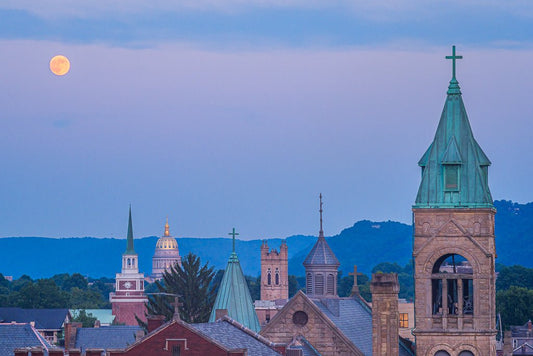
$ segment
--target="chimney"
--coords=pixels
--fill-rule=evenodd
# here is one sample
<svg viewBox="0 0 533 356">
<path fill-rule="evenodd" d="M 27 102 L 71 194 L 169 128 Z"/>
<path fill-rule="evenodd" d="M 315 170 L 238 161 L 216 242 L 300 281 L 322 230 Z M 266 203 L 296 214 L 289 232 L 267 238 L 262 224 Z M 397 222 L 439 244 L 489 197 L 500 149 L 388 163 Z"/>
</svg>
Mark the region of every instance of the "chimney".
<svg viewBox="0 0 533 356">
<path fill-rule="evenodd" d="M 227 315 L 228 315 L 228 310 L 226 309 L 216 309 L 215 314 L 215 320 L 218 320 Z"/>
<path fill-rule="evenodd" d="M 67 350 L 70 348 L 74 348 L 75 346 L 76 341 L 77 329 L 81 327 L 83 323 L 76 322 L 73 322 L 65 324 L 64 333 L 65 333 L 64 337 L 65 341 L 65 349 Z"/>
<path fill-rule="evenodd" d="M 100 321 L 97 319 L 96 319 L 94 323 L 94 328 L 99 328 L 101 325 Z"/>
<path fill-rule="evenodd" d="M 397 274 L 393 273 L 373 273 L 370 288 L 372 295 L 372 328 L 373 354 L 383 356 L 399 356 L 399 320 L 398 295 L 400 287 Z"/>
<path fill-rule="evenodd" d="M 152 332 L 153 331 L 161 326 L 165 323 L 165 316 L 161 315 L 148 315 L 147 318 L 147 329 L 148 333 Z"/>
</svg>

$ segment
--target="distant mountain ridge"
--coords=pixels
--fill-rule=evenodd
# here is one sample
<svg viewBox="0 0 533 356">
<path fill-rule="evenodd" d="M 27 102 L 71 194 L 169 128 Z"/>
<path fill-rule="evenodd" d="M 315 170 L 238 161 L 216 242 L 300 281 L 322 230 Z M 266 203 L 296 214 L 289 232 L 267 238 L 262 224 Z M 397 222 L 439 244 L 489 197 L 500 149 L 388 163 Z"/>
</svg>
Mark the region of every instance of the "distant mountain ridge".
<svg viewBox="0 0 533 356">
<path fill-rule="evenodd" d="M 49 277 L 55 274 L 76 272 L 93 277 L 113 277 L 121 268 L 121 254 L 125 251 L 126 243 L 125 239 L 97 238 L 62 238 L 15 237 L 17 238 L 0 238 L 0 273 L 17 278 L 24 274 L 36 278 Z M 412 252 L 412 226 L 394 221 L 378 222 L 363 220 L 327 239 L 332 249 L 341 263 L 340 269 L 345 276 L 356 264 L 359 271 L 368 274 L 375 265 L 381 262 L 395 262 L 403 266 L 410 261 Z M 533 203 L 520 204 L 509 201 L 495 201 L 496 213 L 496 244 L 498 255 L 497 263 L 508 265 L 518 264 L 533 268 Z M 203 262 L 207 261 L 217 269 L 224 269 L 231 250 L 231 240 L 226 238 L 177 238 L 181 256 L 191 252 L 200 256 Z M 304 274 L 302 263 L 317 237 L 298 235 L 287 238 L 289 257 L 289 273 L 300 276 Z M 260 252 L 261 240 L 242 241 L 237 240 L 236 249 L 245 274 L 255 276 L 260 274 Z M 151 274 L 151 260 L 158 237 L 135 238 L 135 249 L 139 255 L 139 268 L 146 275 Z M 282 239 L 269 239 L 268 243 L 271 248 L 278 249 Z"/>
</svg>

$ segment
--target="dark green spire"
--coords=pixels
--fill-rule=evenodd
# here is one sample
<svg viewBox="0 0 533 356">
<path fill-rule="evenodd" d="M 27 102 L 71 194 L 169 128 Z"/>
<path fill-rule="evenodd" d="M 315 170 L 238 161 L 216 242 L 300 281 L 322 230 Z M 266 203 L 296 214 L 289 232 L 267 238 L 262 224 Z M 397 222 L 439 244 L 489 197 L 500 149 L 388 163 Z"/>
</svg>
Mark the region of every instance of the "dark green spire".
<svg viewBox="0 0 533 356">
<path fill-rule="evenodd" d="M 493 203 L 488 184 L 488 167 L 491 163 L 474 138 L 463 101 L 459 85 L 455 75 L 455 61 L 463 56 L 455 56 L 455 45 L 452 56 L 445 57 L 453 60 L 452 78 L 447 93 L 447 97 L 435 136 L 433 141 L 418 163 L 422 170 L 422 179 L 416 199 L 415 208 L 475 208 L 482 207 L 493 208 Z"/>
<path fill-rule="evenodd" d="M 131 206 L 130 204 L 129 211 L 129 220 L 128 224 L 127 243 L 127 248 L 124 254 L 133 255 L 137 254 L 136 253 L 134 249 L 133 232 L 132 223 Z"/>
</svg>

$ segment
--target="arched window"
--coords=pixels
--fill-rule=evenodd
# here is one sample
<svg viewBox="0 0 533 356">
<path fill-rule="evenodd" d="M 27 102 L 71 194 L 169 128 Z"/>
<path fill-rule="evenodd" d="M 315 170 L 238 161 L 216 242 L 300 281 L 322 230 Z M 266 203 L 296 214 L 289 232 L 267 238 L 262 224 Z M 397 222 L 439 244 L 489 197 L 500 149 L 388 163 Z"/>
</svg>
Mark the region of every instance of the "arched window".
<svg viewBox="0 0 533 356">
<path fill-rule="evenodd" d="M 267 285 L 271 285 L 272 283 L 271 270 L 272 269 L 268 268 L 267 273 Z"/>
<path fill-rule="evenodd" d="M 275 284 L 278 285 L 280 284 L 279 275 L 279 270 L 280 269 L 276 268 L 275 273 Z"/>
<path fill-rule="evenodd" d="M 461 351 L 459 354 L 459 356 L 474 356 L 474 355 L 471 351 L 465 350 L 466 351 Z"/>
<path fill-rule="evenodd" d="M 328 274 L 327 279 L 327 294 L 330 295 L 334 295 L 335 287 L 335 279 L 333 274 Z"/>
<path fill-rule="evenodd" d="M 441 350 L 436 352 L 434 356 L 450 356 L 450 355 L 447 351 Z"/>
<path fill-rule="evenodd" d="M 474 296 L 473 287 L 473 270 L 471 265 L 466 258 L 457 254 L 447 254 L 442 256 L 438 259 L 433 267 L 432 274 L 432 313 L 435 315 L 441 315 L 444 313 L 448 315 L 473 315 L 473 300 Z"/>
<path fill-rule="evenodd" d="M 318 295 L 323 295 L 324 293 L 324 278 L 323 274 L 316 274 L 315 277 L 315 294 Z"/>
<path fill-rule="evenodd" d="M 306 288 L 307 294 L 312 294 L 313 290 L 312 289 L 312 275 L 311 273 L 307 273 L 306 280 Z"/>
<path fill-rule="evenodd" d="M 129 257 L 127 260 L 127 266 L 130 267 L 131 265 L 131 260 Z"/>
</svg>

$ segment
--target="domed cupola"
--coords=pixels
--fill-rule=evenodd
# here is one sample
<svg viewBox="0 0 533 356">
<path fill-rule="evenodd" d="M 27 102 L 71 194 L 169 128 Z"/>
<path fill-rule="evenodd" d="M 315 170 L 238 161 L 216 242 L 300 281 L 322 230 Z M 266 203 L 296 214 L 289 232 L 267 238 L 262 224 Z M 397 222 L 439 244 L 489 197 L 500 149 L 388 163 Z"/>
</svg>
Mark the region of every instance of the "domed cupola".
<svg viewBox="0 0 533 356">
<path fill-rule="evenodd" d="M 175 265 L 176 263 L 181 266 L 181 258 L 179 253 L 178 244 L 174 237 L 170 236 L 169 229 L 168 218 L 165 225 L 165 231 L 163 236 L 158 239 L 156 246 L 154 255 L 152 259 L 153 263 L 152 272 L 152 277 L 156 279 L 161 279 L 165 270 L 169 270 L 171 266 Z"/>
</svg>

